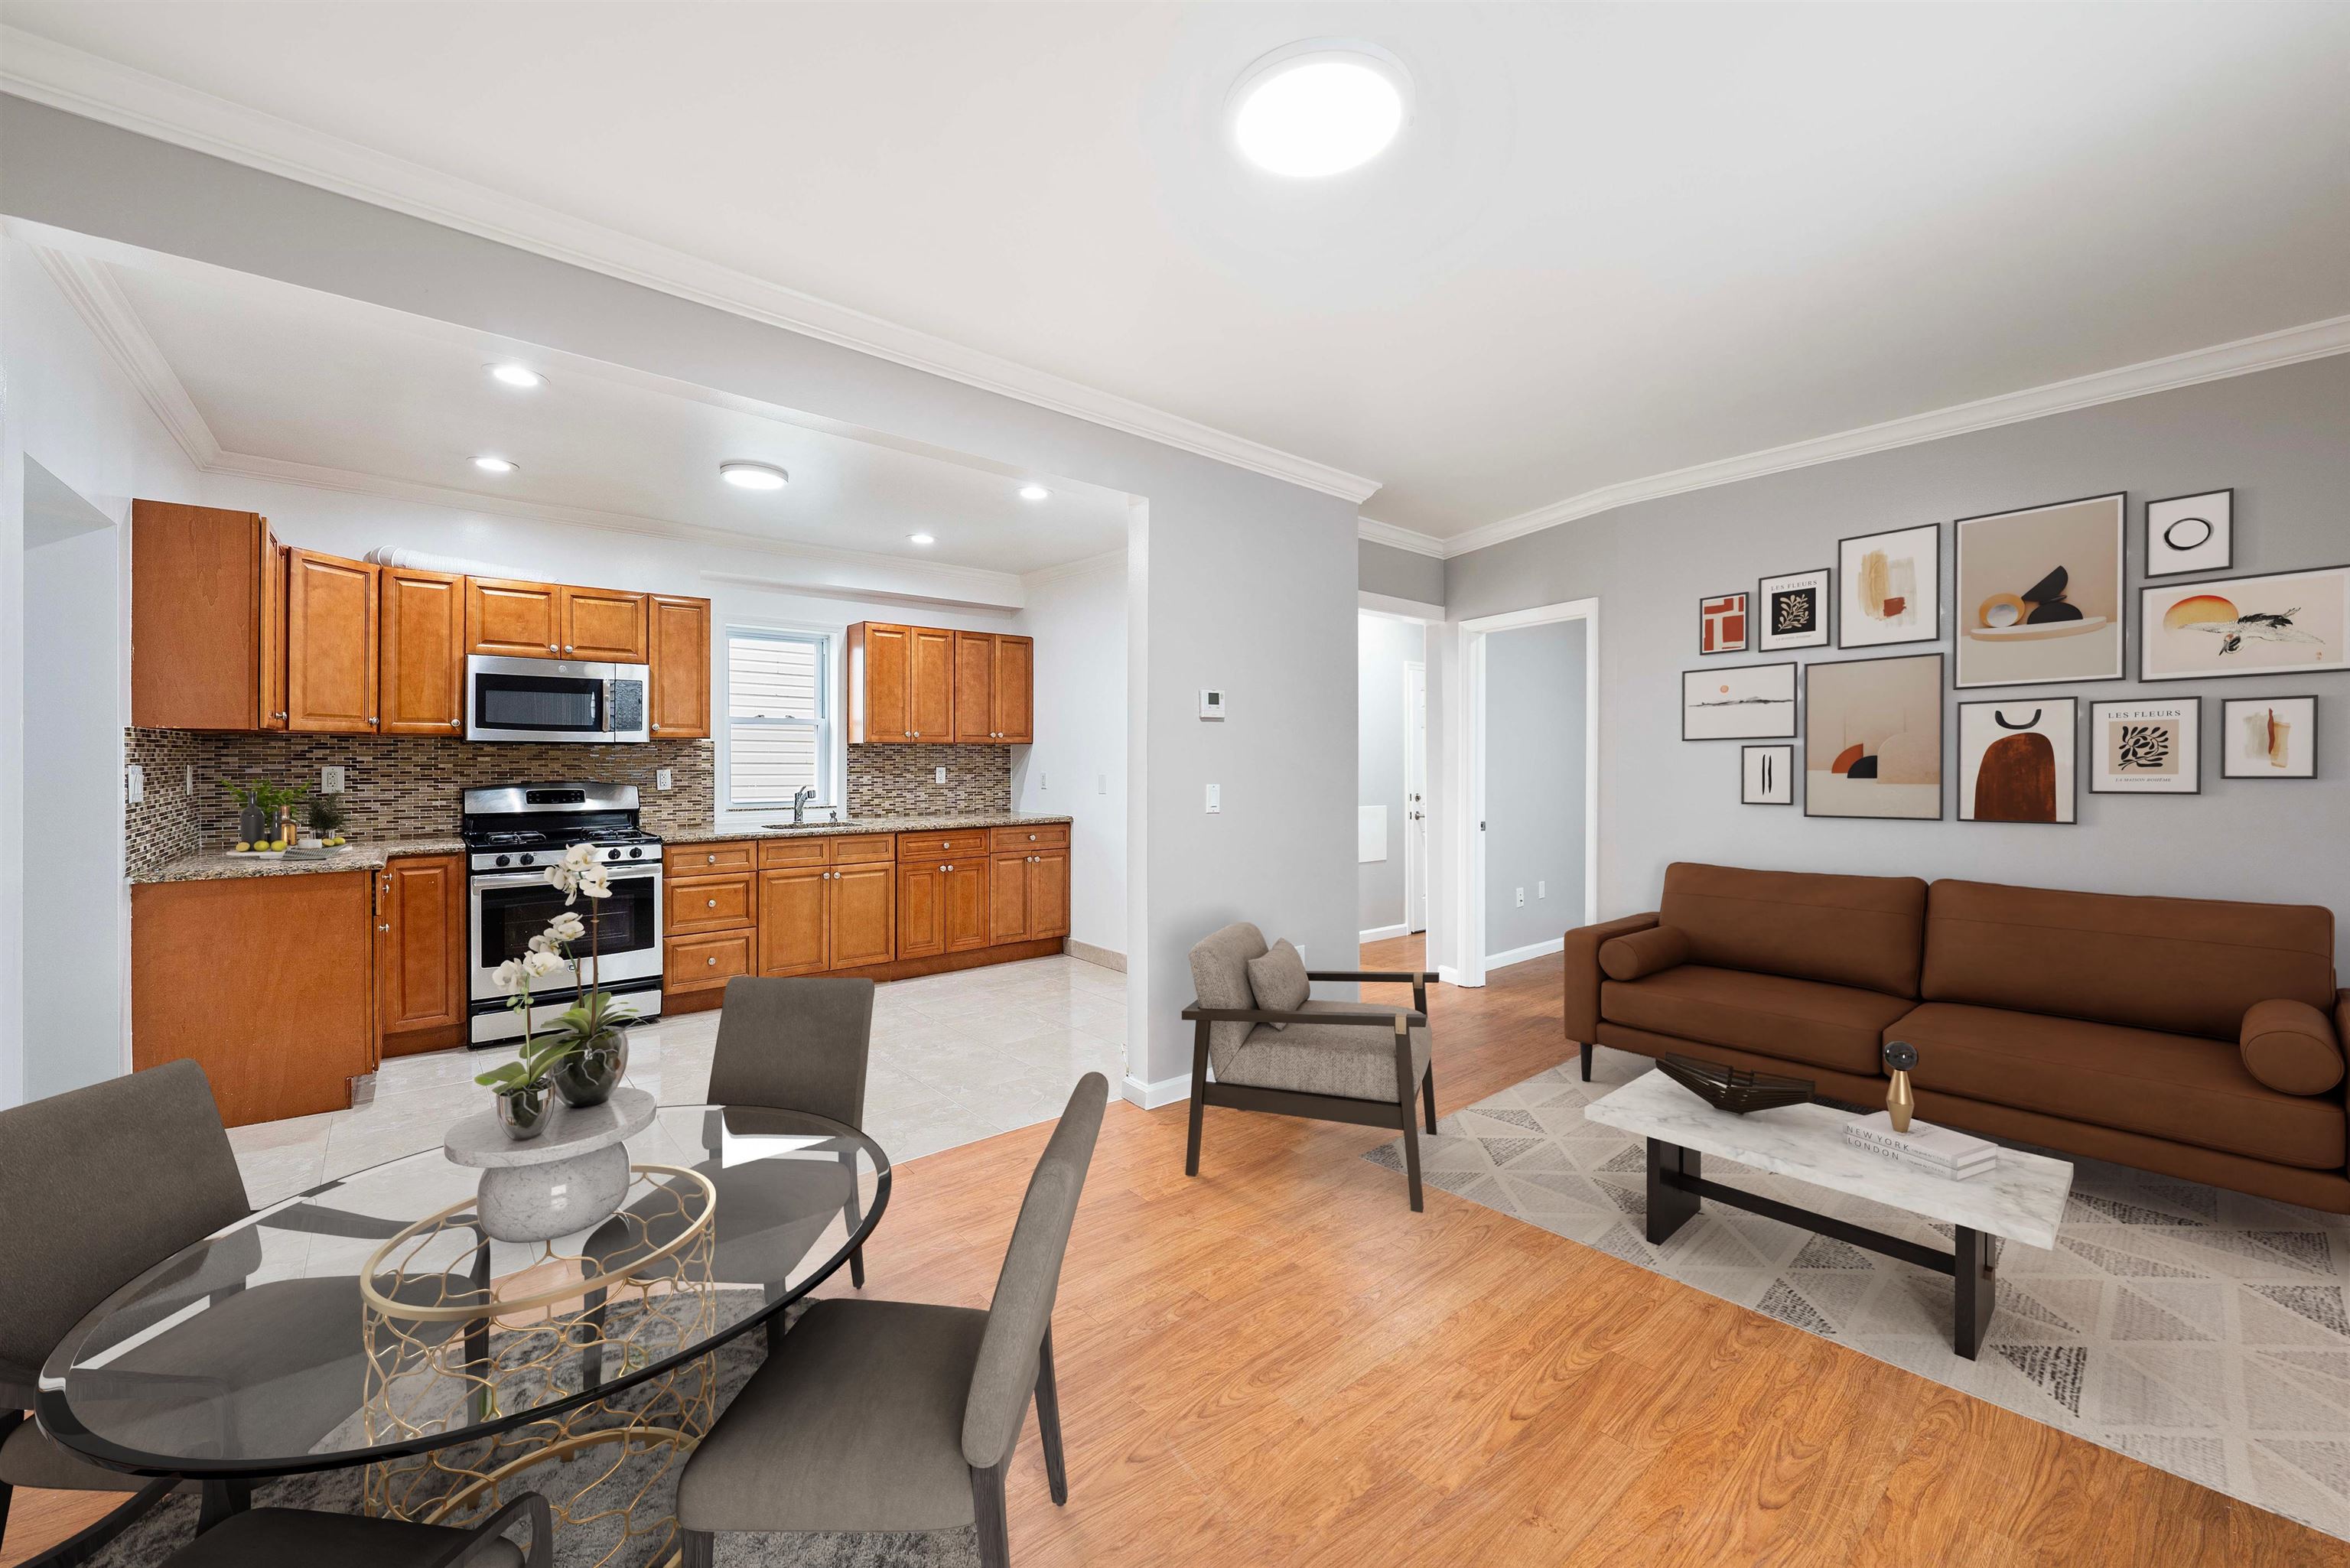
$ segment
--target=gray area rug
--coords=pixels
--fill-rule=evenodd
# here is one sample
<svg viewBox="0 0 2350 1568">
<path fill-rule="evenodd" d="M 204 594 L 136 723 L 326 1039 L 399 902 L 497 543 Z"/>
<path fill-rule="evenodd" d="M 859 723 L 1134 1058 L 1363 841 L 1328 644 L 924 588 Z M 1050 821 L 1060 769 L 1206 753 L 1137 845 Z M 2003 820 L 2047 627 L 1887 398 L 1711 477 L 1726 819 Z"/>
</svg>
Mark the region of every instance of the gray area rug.
<svg viewBox="0 0 2350 1568">
<path fill-rule="evenodd" d="M 1998 1310 L 1979 1361 L 1965 1361 L 1950 1349 L 1950 1280 L 1765 1218 L 1711 1204 L 1660 1248 L 1644 1240 L 1646 1159 L 1642 1139 L 1586 1119 L 1582 1107 L 1649 1069 L 1646 1059 L 1601 1049 L 1589 1085 L 1569 1062 L 1440 1120 L 1440 1135 L 1421 1141 L 1425 1180 L 1443 1189 L 2337 1536 L 2350 1536 L 2350 1220 L 2094 1161 L 2075 1160 L 2075 1183 L 2054 1251 L 2010 1244 L 2001 1255 Z M 1930 1245 L 1949 1247 L 1950 1228 L 1707 1156 L 1706 1176 Z M 1399 1171 L 1400 1142 L 1375 1148 L 1366 1158 Z"/>
<path fill-rule="evenodd" d="M 721 1536 L 716 1562 L 728 1568 L 977 1568 L 976 1532 L 963 1531 L 862 1535 Z M 95 1568 L 154 1568 L 192 1538 L 199 1508 L 194 1495 L 182 1493 L 169 1499 L 95 1558 Z M 559 1568 L 637 1568 L 671 1560 L 674 1544 L 653 1545 L 660 1536 L 624 1541 L 616 1523 L 591 1521 L 577 1528 L 556 1527 L 555 1560 Z M 346 1469 L 261 1483 L 255 1490 L 255 1505 L 361 1512 L 361 1471 Z M 631 1451 L 598 1487 L 632 1495 L 641 1487 L 657 1512 L 673 1511 L 676 1475 L 666 1450 Z M 716 1351 L 717 1404 L 722 1411 L 765 1358 L 765 1333 L 755 1328 Z M 579 1484 L 589 1464 L 548 1464 L 523 1475 L 523 1484 L 553 1494 Z M 756 1307 L 757 1293 L 722 1292 L 722 1313 L 733 1317 Z"/>
</svg>

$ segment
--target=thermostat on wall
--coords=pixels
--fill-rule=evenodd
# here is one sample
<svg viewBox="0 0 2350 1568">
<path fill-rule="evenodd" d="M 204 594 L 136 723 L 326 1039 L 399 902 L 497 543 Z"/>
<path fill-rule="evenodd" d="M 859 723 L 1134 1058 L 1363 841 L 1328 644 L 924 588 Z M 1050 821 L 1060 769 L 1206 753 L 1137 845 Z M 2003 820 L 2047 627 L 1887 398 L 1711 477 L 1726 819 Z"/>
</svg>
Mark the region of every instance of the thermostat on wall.
<svg viewBox="0 0 2350 1568">
<path fill-rule="evenodd" d="M 1220 690 L 1201 689 L 1200 692 L 1199 717 L 1202 720 L 1221 720 L 1224 718 L 1224 693 Z"/>
</svg>

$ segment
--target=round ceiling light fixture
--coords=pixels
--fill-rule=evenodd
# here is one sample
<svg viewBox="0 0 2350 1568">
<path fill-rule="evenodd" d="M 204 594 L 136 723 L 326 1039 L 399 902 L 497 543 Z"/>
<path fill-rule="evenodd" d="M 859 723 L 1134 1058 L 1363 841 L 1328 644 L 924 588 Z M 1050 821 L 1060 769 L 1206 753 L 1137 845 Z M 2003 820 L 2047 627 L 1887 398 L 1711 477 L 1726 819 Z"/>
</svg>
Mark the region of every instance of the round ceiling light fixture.
<svg viewBox="0 0 2350 1568">
<path fill-rule="evenodd" d="M 935 542 L 934 536 L 927 533 L 916 533 L 909 535 L 910 542 L 917 545 L 923 546 L 932 545 Z"/>
<path fill-rule="evenodd" d="M 720 464 L 720 474 L 726 483 L 740 488 L 756 491 L 774 491 L 785 487 L 789 482 L 788 472 L 781 467 L 755 462 L 728 462 Z"/>
<path fill-rule="evenodd" d="M 509 473 L 516 471 L 517 465 L 509 460 L 491 455 L 479 455 L 471 460 L 476 468 L 488 473 L 498 474 Z"/>
<path fill-rule="evenodd" d="M 522 364 L 509 362 L 492 365 L 486 368 L 493 379 L 507 386 L 521 389 L 535 389 L 544 384 L 544 376 Z"/>
<path fill-rule="evenodd" d="M 1248 161 L 1272 173 L 1293 178 L 1325 178 L 1359 166 L 1381 153 L 1396 138 L 1411 115 L 1409 74 L 1394 56 L 1371 45 L 1324 39 L 1299 43 L 1265 56 L 1253 64 L 1235 86 L 1229 103 L 1230 128 L 1235 145 Z"/>
<path fill-rule="evenodd" d="M 1021 498 L 1033 502 L 1038 502 L 1048 498 L 1051 493 L 1046 487 L 1033 482 L 1021 486 L 1017 493 Z"/>
</svg>

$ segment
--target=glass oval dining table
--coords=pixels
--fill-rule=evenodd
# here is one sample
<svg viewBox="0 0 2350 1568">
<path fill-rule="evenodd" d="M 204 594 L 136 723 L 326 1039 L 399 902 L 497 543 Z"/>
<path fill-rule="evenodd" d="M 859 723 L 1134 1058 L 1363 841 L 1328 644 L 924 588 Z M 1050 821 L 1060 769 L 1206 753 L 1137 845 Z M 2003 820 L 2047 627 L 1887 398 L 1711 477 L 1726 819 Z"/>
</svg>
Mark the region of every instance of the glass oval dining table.
<svg viewBox="0 0 2350 1568">
<path fill-rule="evenodd" d="M 632 1178 L 619 1211 L 589 1231 L 538 1244 L 491 1241 L 473 1212 L 477 1172 L 431 1150 L 364 1169 L 269 1207 L 153 1266 L 99 1305 L 58 1345 L 39 1376 L 36 1417 L 64 1446 L 118 1470 L 202 1480 L 206 1522 L 247 1504 L 255 1480 L 361 1466 L 359 1505 L 376 1515 L 462 1524 L 527 1486 L 548 1494 L 566 1560 L 616 1564 L 660 1562 L 670 1552 L 674 1472 L 715 1415 L 723 1346 L 762 1324 L 775 1335 L 790 1305 L 832 1274 L 868 1237 L 888 1205 L 891 1168 L 876 1141 L 827 1117 L 764 1106 L 669 1106 L 628 1143 Z"/>
</svg>

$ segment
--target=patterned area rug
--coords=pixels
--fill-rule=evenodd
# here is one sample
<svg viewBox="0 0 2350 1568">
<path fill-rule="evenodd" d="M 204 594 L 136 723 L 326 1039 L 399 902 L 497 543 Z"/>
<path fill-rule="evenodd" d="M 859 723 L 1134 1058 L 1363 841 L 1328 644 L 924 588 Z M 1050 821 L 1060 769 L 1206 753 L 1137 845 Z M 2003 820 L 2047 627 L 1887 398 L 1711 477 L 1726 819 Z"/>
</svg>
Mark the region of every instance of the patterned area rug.
<svg viewBox="0 0 2350 1568">
<path fill-rule="evenodd" d="M 976 1532 L 967 1530 L 858 1535 L 721 1536 L 715 1556 L 720 1568 L 977 1568 Z M 616 1465 L 602 1458 L 546 1465 L 522 1474 L 522 1484 L 556 1496 L 598 1474 L 597 1496 L 632 1496 L 641 1491 L 653 1514 L 674 1509 L 676 1474 L 666 1449 L 632 1451 Z M 674 1542 L 666 1532 L 623 1540 L 617 1520 L 606 1519 L 556 1531 L 556 1568 L 639 1568 L 672 1560 Z M 94 1559 L 93 1568 L 155 1568 L 192 1538 L 199 1507 L 193 1494 L 178 1494 L 167 1500 Z M 354 1469 L 261 1483 L 255 1490 L 254 1505 L 361 1512 L 361 1473 Z M 754 1329 L 716 1351 L 717 1403 L 722 1411 L 764 1359 L 765 1334 Z M 742 1312 L 756 1308 L 758 1297 L 734 1297 Z"/>
<path fill-rule="evenodd" d="M 2350 1539 L 2350 1220 L 2082 1159 L 2054 1251 L 2008 1245 L 2001 1256 L 1998 1310 L 1979 1361 L 1960 1359 L 1950 1348 L 1950 1279 L 1763 1218 L 1711 1204 L 1660 1249 L 1644 1241 L 1646 1148 L 1636 1137 L 1586 1120 L 1582 1107 L 1648 1069 L 1646 1059 L 1600 1049 L 1589 1085 L 1569 1062 L 1440 1121 L 1440 1135 L 1421 1141 L 1427 1183 L 2333 1534 Z M 1707 1156 L 1705 1176 L 1928 1244 L 1950 1245 L 1950 1228 Z M 1375 1148 L 1365 1158 L 1400 1170 L 1400 1142 Z"/>
</svg>

